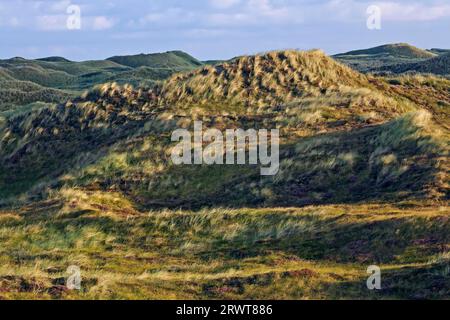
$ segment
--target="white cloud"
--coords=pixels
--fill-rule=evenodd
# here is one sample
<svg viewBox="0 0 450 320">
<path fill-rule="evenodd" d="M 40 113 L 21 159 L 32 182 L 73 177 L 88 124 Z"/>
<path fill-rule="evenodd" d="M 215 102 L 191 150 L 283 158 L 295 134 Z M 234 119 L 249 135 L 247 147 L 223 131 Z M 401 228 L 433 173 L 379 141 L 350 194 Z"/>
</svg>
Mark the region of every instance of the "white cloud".
<svg viewBox="0 0 450 320">
<path fill-rule="evenodd" d="M 383 21 L 404 22 L 413 22 L 434 21 L 450 17 L 450 0 L 430 0 L 426 1 L 414 0 L 322 0 L 318 1 L 304 0 L 205 0 L 199 5 L 191 5 L 182 0 L 169 4 L 154 2 L 149 3 L 143 0 L 136 0 L 137 6 L 128 6 L 116 0 L 102 1 L 78 0 L 55 0 L 51 1 L 37 0 L 24 0 L 20 1 L 0 0 L 0 25 L 12 28 L 36 29 L 45 31 L 66 30 L 67 15 L 66 10 L 71 3 L 79 3 L 82 8 L 82 30 L 107 30 L 117 26 L 121 22 L 122 31 L 143 31 L 163 27 L 182 27 L 200 33 L 206 32 L 197 30 L 203 30 L 228 27 L 233 28 L 259 26 L 266 28 L 277 26 L 292 26 L 302 23 L 314 24 L 327 23 L 361 23 L 367 18 L 366 10 L 369 5 L 377 4 L 381 8 Z"/>
<path fill-rule="evenodd" d="M 55 0 L 51 1 L 35 0 L 22 0 L 20 1 L 0 0 L 0 26 L 5 26 L 9 28 L 17 28 L 41 31 L 67 31 L 67 21 L 70 15 L 67 10 L 73 3 L 77 3 L 81 8 L 82 30 L 106 30 L 115 26 L 118 19 L 102 14 L 103 8 L 97 4 L 93 5 L 85 0 Z"/>
<path fill-rule="evenodd" d="M 213 29 L 197 28 L 199 29 L 194 29 L 188 30 L 183 34 L 185 35 L 192 38 L 216 38 L 225 35 L 227 32 L 227 30 L 221 29 Z"/>
<path fill-rule="evenodd" d="M 249 0 L 248 7 L 250 12 L 254 12 L 258 15 L 278 19 L 293 19 L 290 21 L 296 20 L 296 16 L 299 10 L 292 10 L 286 6 L 280 6 L 278 7 L 271 4 L 270 0 Z"/>
<path fill-rule="evenodd" d="M 0 17 L 0 26 L 4 26 L 12 28 L 16 28 L 21 26 L 22 24 L 22 22 L 19 17 L 15 16 L 10 16 L 12 17 L 6 17 L 4 18 Z"/>
<path fill-rule="evenodd" d="M 106 16 L 96 16 L 98 17 L 94 17 L 92 23 L 92 29 L 95 30 L 104 30 L 111 29 L 115 24 L 115 23 L 114 19 L 105 17 Z"/>
<path fill-rule="evenodd" d="M 223 9 L 229 8 L 240 3 L 242 1 L 240 0 L 209 0 L 210 4 L 214 7 L 216 8 Z"/>
<path fill-rule="evenodd" d="M 11 17 L 9 20 L 9 25 L 13 27 L 17 27 L 20 26 L 21 22 L 20 24 L 20 21 L 18 17 Z"/>
<path fill-rule="evenodd" d="M 291 24 L 296 23 L 302 20 L 302 12 L 298 11 L 298 7 L 291 7 L 280 5 L 277 6 L 272 4 L 271 0 L 247 0 L 245 4 L 233 12 L 221 13 L 211 13 L 206 16 L 206 21 L 208 25 L 217 26 L 227 26 L 234 27 L 254 25 L 273 23 Z"/>
<path fill-rule="evenodd" d="M 380 7 L 383 20 L 395 22 L 413 22 L 432 21 L 450 17 L 450 5 L 440 1 L 430 1 L 426 4 L 416 1 L 368 1 L 362 2 L 354 0 L 330 0 L 323 8 L 325 9 L 321 16 L 314 16 L 315 19 L 323 19 L 323 17 L 337 21 L 347 21 L 364 18 L 366 17 L 366 11 L 369 6 L 376 5 Z"/>
<path fill-rule="evenodd" d="M 65 15 L 43 15 L 45 16 L 40 16 L 36 17 L 35 23 L 38 30 L 45 31 L 59 31 L 66 30 L 67 28 L 67 16 Z"/>
<path fill-rule="evenodd" d="M 261 12 L 268 12 L 274 8 L 271 5 L 269 0 L 248 0 L 248 5 L 250 8 L 255 9 Z"/>
<path fill-rule="evenodd" d="M 136 20 L 134 19 L 129 21 L 128 24 L 129 27 L 138 27 L 143 28 L 143 27 L 159 25 L 160 26 L 173 26 L 180 25 L 188 23 L 192 23 L 196 21 L 201 21 L 197 18 L 199 18 L 200 14 L 184 10 L 181 8 L 170 8 L 163 11 L 156 12 L 152 12 Z"/>
<path fill-rule="evenodd" d="M 68 15 L 47 15 L 45 16 L 38 16 L 36 19 L 36 26 L 38 30 L 43 31 L 68 31 L 67 24 Z M 85 30 L 89 31 L 90 30 L 99 31 L 106 30 L 110 29 L 114 27 L 116 23 L 114 19 L 103 16 L 95 16 L 93 17 L 82 17 L 81 31 Z"/>
<path fill-rule="evenodd" d="M 431 21 L 440 19 L 450 17 L 450 4 L 432 4 L 426 5 L 419 3 L 404 3 L 406 4 L 395 2 L 381 2 L 376 4 L 381 8 L 382 18 L 388 21 L 403 21 L 407 22 L 416 21 Z"/>
<path fill-rule="evenodd" d="M 256 23 L 255 22 L 255 21 L 251 16 L 246 13 L 239 13 L 227 14 L 219 13 L 217 14 L 210 14 L 207 18 L 207 23 L 208 25 L 217 26 L 239 26 Z"/>
<path fill-rule="evenodd" d="M 57 1 L 54 3 L 50 4 L 48 10 L 52 12 L 66 12 L 67 8 L 71 5 L 71 1 L 69 0 L 60 0 L 62 1 Z M 41 4 L 41 2 L 36 2 L 36 4 L 39 8 Z"/>
</svg>

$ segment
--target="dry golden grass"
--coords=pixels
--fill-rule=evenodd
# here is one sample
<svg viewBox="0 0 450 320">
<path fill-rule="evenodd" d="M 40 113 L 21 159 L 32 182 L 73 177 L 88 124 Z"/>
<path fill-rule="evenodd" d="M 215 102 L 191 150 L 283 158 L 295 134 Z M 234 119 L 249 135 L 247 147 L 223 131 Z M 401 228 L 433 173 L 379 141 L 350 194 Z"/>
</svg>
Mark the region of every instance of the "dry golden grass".
<svg viewBox="0 0 450 320">
<path fill-rule="evenodd" d="M 216 208 L 194 212 L 169 210 L 142 212 L 134 210 L 133 216 L 122 214 L 130 209 L 128 201 L 122 195 L 76 190 L 64 190 L 56 200 L 38 203 L 16 212 L 0 212 L 0 237 L 3 244 L 0 250 L 0 297 L 8 299 L 279 299 L 346 299 L 449 298 L 448 268 L 449 258 L 449 208 L 412 203 L 405 203 L 395 206 L 387 204 L 311 206 L 303 208 L 227 209 Z M 374 264 L 382 268 L 382 290 L 374 293 L 366 288 L 367 267 Z M 68 275 L 66 271 L 71 264 L 81 267 L 82 291 L 69 291 L 65 286 Z"/>
</svg>

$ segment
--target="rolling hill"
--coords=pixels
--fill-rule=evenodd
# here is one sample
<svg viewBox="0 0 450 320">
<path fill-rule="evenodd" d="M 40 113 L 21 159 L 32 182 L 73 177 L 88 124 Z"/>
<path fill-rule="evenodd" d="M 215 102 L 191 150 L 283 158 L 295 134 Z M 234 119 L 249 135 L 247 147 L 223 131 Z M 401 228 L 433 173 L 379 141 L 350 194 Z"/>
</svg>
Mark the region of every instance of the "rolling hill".
<svg viewBox="0 0 450 320">
<path fill-rule="evenodd" d="M 117 56 L 106 59 L 122 65 L 128 66 L 133 68 L 144 67 L 148 67 L 166 69 L 176 69 L 180 71 L 184 71 L 195 68 L 202 65 L 202 63 L 196 59 L 184 52 L 180 51 L 170 51 L 165 53 L 145 54 L 126 56 Z"/>
<path fill-rule="evenodd" d="M 61 57 L 51 57 L 34 60 L 28 60 L 18 57 L 0 61 L 0 78 L 5 84 L 5 79 L 9 79 L 8 86 L 4 85 L 2 89 L 4 94 L 0 97 L 0 103 L 3 109 L 12 108 L 33 102 L 63 102 L 68 98 L 98 84 L 109 82 L 127 83 L 137 86 L 152 86 L 155 82 L 163 80 L 175 73 L 191 70 L 201 65 L 196 59 L 181 51 L 174 51 L 165 53 L 133 56 L 115 57 L 106 60 L 74 62 Z M 23 91 L 25 84 L 29 87 Z M 123 64 L 118 63 L 113 60 L 121 61 Z"/>
<path fill-rule="evenodd" d="M 35 59 L 39 61 L 52 62 L 67 62 L 67 63 L 71 62 L 71 61 L 63 57 L 55 56 L 51 56 L 53 57 L 49 57 L 37 59 Z"/>
<path fill-rule="evenodd" d="M 26 81 L 18 80 L 12 76 L 10 71 L 0 67 L 0 112 L 7 110 L 16 109 L 18 105 L 23 106 L 36 102 L 57 103 L 75 96 L 69 92 L 45 87 L 30 81 Z"/>
<path fill-rule="evenodd" d="M 344 63 L 361 72 L 377 72 L 381 69 L 388 69 L 391 67 L 397 67 L 402 64 L 419 62 L 436 57 L 436 53 L 429 51 L 423 50 L 405 43 L 398 44 L 392 44 L 384 45 L 368 49 L 352 51 L 346 53 L 335 55 L 334 58 Z"/>
<path fill-rule="evenodd" d="M 431 58 L 437 56 L 434 53 L 424 50 L 418 48 L 405 43 L 401 43 L 397 44 L 389 44 L 367 49 L 351 51 L 343 54 L 336 55 L 336 57 L 343 56 L 368 55 L 377 55 L 384 56 L 386 55 L 399 58 L 402 57 L 412 59 L 424 59 Z"/>
<path fill-rule="evenodd" d="M 446 54 L 450 53 L 450 49 L 443 49 L 437 48 L 433 48 L 429 50 L 431 52 L 439 55 Z"/>
<path fill-rule="evenodd" d="M 424 61 L 412 63 L 408 63 L 397 66 L 392 66 L 386 69 L 387 71 L 395 73 L 415 72 L 416 73 L 426 73 L 438 75 L 450 75 L 450 53 L 442 54 L 434 58 Z M 382 68 L 379 70 L 383 70 L 386 68 Z"/>
</svg>

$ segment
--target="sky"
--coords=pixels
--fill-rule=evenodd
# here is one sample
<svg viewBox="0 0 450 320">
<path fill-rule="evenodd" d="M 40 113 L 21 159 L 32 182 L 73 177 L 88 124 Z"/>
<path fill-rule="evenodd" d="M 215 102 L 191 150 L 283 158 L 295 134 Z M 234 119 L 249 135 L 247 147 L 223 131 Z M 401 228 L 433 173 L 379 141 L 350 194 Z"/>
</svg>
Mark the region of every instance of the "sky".
<svg viewBox="0 0 450 320">
<path fill-rule="evenodd" d="M 72 60 L 104 59 L 110 56 L 182 50 L 202 60 L 227 59 L 240 55 L 282 49 L 322 49 L 329 55 L 389 43 L 407 42 L 422 48 L 450 48 L 450 0 L 389 0 L 381 1 L 359 0 L 0 0 L 0 59 L 18 56 L 28 58 L 38 58 L 50 56 L 63 56 Z M 368 21 L 377 21 L 377 28 L 368 28 Z"/>
</svg>

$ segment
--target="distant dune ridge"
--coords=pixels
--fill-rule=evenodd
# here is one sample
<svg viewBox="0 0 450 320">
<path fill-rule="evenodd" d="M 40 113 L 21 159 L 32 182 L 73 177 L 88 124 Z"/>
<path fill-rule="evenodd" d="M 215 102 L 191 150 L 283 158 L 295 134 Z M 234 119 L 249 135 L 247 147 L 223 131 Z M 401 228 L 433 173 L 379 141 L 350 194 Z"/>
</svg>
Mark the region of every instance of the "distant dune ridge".
<svg viewBox="0 0 450 320">
<path fill-rule="evenodd" d="M 403 43 L 398 44 L 390 44 L 368 49 L 352 51 L 333 56 L 338 60 L 362 72 L 371 72 L 375 73 L 380 72 L 402 73 L 406 72 L 427 73 L 442 75 L 449 75 L 450 73 L 446 59 L 440 56 L 450 54 L 450 50 L 440 49 L 425 50 Z"/>
<path fill-rule="evenodd" d="M 144 66 L 149 67 L 157 68 L 186 69 L 202 65 L 202 63 L 188 54 L 181 51 L 170 51 L 165 53 L 145 54 L 126 56 L 117 56 L 106 59 L 112 61 L 113 61 L 119 64 L 135 68 Z"/>
<path fill-rule="evenodd" d="M 0 111 L 13 108 L 34 102 L 42 102 L 53 103 L 62 102 L 68 98 L 81 94 L 82 90 L 88 89 L 98 84 L 108 82 L 128 83 L 137 86 L 147 86 L 152 85 L 157 81 L 163 80 L 175 73 L 190 70 L 203 64 L 181 50 L 163 53 L 146 55 L 124 56 L 112 57 L 106 60 L 74 62 L 61 57 L 51 57 L 33 60 L 27 60 L 19 57 L 0 61 L 0 80 L 3 85 L 0 89 L 2 93 L 0 97 Z"/>
<path fill-rule="evenodd" d="M 421 49 L 405 43 L 401 43 L 397 44 L 392 44 L 384 45 L 368 49 L 358 50 L 352 51 L 345 53 L 336 55 L 336 57 L 343 56 L 370 55 L 387 55 L 399 57 L 416 58 L 432 58 L 436 56 L 436 54 L 432 52 Z"/>
<path fill-rule="evenodd" d="M 414 72 L 417 73 L 426 73 L 440 75 L 450 75 L 450 52 L 448 53 L 442 54 L 433 58 L 429 60 L 419 62 L 411 63 L 400 65 L 396 68 L 392 67 L 387 69 L 388 71 L 392 71 L 396 73 Z"/>
</svg>

